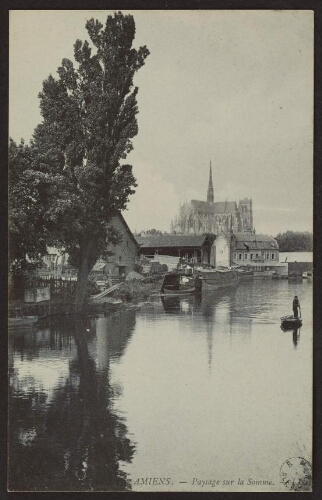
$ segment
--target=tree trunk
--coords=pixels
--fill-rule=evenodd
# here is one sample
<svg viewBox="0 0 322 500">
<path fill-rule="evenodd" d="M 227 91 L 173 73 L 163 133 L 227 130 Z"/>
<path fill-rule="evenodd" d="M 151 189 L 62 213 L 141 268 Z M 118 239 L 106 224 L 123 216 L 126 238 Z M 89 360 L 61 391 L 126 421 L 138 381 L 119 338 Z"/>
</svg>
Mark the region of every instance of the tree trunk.
<svg viewBox="0 0 322 500">
<path fill-rule="evenodd" d="M 76 288 L 76 293 L 75 304 L 76 312 L 80 312 L 82 310 L 86 294 L 88 277 L 91 270 L 92 264 L 91 253 L 94 243 L 93 239 L 88 241 L 84 242 L 83 247 L 81 253 L 81 257 Z"/>
</svg>

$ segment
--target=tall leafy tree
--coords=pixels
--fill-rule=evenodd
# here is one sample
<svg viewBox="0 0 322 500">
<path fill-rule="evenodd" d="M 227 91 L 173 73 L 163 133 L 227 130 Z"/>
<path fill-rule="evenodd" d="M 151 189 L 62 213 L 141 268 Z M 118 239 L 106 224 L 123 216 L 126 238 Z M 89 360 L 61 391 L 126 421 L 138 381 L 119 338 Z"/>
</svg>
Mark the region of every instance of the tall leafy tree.
<svg viewBox="0 0 322 500">
<path fill-rule="evenodd" d="M 47 217 L 51 224 L 51 236 L 69 253 L 71 263 L 79 268 L 76 296 L 76 308 L 81 309 L 85 295 L 88 274 L 99 257 L 103 255 L 108 241 L 114 243 L 120 242 L 120 234 L 110 226 L 110 218 L 125 208 L 136 185 L 131 165 L 121 163 L 133 148 L 131 140 L 138 132 L 136 116 L 138 112 L 137 99 L 138 88 L 133 86 L 133 76 L 144 64 L 149 52 L 145 46 L 136 50 L 132 45 L 135 35 L 135 25 L 133 17 L 119 12 L 108 16 L 105 25 L 91 18 L 86 25 L 91 42 L 77 40 L 74 46 L 75 63 L 68 59 L 63 59 L 56 79 L 51 75 L 43 83 L 43 89 L 39 96 L 43 122 L 36 128 L 31 145 L 35 153 L 34 169 L 44 174 L 51 174 L 60 187 L 47 212 Z"/>
</svg>

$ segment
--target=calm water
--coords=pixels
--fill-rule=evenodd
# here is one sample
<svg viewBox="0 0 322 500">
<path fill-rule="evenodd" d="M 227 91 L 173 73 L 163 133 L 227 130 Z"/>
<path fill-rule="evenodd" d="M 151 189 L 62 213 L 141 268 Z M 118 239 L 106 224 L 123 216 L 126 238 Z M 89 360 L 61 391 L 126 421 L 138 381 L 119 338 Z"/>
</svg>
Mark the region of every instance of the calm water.
<svg viewBox="0 0 322 500">
<path fill-rule="evenodd" d="M 279 476 L 280 467 L 290 457 L 303 457 L 311 462 L 312 285 L 306 282 L 293 284 L 286 281 L 256 280 L 223 294 L 151 302 L 103 317 L 72 318 L 66 317 L 55 325 L 32 333 L 9 333 L 10 392 L 9 439 L 9 489 L 19 491 L 78 490 L 213 491 L 285 491 Z M 300 298 L 303 320 L 302 329 L 296 332 L 283 332 L 280 328 L 280 316 L 292 313 L 291 302 L 296 293 Z M 259 485 L 252 482 L 264 480 L 272 484 Z"/>
</svg>

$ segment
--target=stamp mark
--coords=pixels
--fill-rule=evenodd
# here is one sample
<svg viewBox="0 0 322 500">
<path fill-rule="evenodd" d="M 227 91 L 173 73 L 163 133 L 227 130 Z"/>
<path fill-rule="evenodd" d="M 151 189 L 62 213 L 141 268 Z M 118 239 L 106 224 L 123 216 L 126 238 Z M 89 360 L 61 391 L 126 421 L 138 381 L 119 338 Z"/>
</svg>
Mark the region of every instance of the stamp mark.
<svg viewBox="0 0 322 500">
<path fill-rule="evenodd" d="M 287 489 L 295 491 L 311 491 L 312 485 L 312 469 L 311 465 L 308 461 L 301 457 L 291 457 L 283 463 L 280 469 L 280 473 L 281 481 Z"/>
</svg>

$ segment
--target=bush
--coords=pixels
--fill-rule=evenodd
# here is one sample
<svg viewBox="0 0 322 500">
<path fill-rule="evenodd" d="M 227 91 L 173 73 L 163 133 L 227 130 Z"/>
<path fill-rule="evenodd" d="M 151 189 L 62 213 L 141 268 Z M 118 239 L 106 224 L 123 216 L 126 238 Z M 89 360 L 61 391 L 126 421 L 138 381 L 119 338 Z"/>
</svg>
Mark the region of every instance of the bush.
<svg viewBox="0 0 322 500">
<path fill-rule="evenodd" d="M 122 283 L 118 289 L 113 293 L 114 297 L 119 298 L 126 301 L 136 300 L 140 300 L 149 298 L 151 291 L 150 287 L 146 284 L 139 280 L 133 280 L 131 281 L 127 281 Z"/>
</svg>

